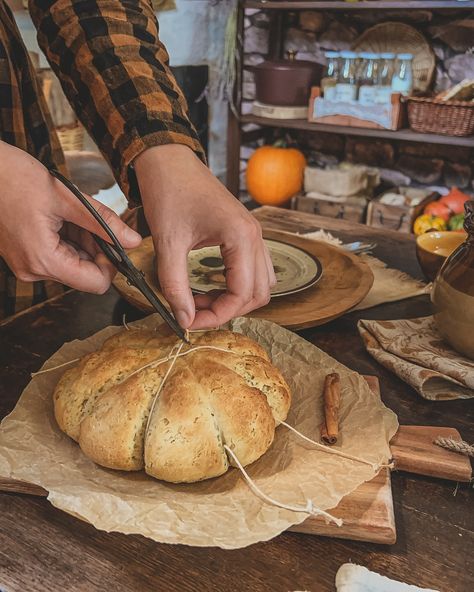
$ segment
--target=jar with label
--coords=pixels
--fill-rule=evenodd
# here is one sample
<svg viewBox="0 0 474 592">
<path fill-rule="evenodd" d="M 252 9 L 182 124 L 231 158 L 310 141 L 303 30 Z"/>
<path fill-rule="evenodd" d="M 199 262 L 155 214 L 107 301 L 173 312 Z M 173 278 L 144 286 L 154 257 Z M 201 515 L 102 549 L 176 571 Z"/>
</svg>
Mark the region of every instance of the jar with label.
<svg viewBox="0 0 474 592">
<path fill-rule="evenodd" d="M 390 104 L 392 91 L 392 81 L 394 73 L 395 59 L 395 54 L 387 52 L 380 54 L 376 88 L 376 103 Z"/>
<path fill-rule="evenodd" d="M 341 64 L 335 89 L 335 100 L 338 102 L 351 102 L 356 100 L 357 96 L 357 72 L 356 61 L 357 55 L 355 52 L 347 51 L 343 51 L 340 53 L 341 59 Z"/>
<path fill-rule="evenodd" d="M 392 81 L 392 90 L 395 92 L 399 92 L 405 96 L 410 95 L 413 89 L 413 69 L 412 71 L 413 54 L 398 54 L 396 66 Z"/>
<path fill-rule="evenodd" d="M 321 88 L 324 99 L 335 100 L 336 90 L 336 86 L 338 78 L 339 68 L 339 60 L 340 56 L 339 52 L 331 51 L 327 51 L 325 55 L 327 62 L 324 75 L 321 81 Z"/>
<path fill-rule="evenodd" d="M 360 54 L 359 54 L 362 61 L 360 71 L 358 83 L 358 100 L 361 105 L 372 105 L 376 102 L 378 61 L 378 54 L 365 52 Z"/>
</svg>

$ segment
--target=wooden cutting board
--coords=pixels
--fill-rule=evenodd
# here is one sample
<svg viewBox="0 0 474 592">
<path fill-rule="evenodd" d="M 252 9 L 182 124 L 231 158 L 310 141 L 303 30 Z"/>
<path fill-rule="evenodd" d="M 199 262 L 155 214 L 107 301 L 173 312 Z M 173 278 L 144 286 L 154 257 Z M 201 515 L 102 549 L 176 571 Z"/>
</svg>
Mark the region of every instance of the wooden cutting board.
<svg viewBox="0 0 474 592">
<path fill-rule="evenodd" d="M 439 436 L 452 438 L 459 441 L 463 439 L 458 430 L 448 427 L 426 426 L 412 426 L 400 425 L 398 430 L 390 442 L 392 457 L 394 464 L 394 470 L 398 470 L 455 481 L 470 482 L 472 478 L 472 467 L 469 457 L 441 448 L 433 442 Z M 380 393 L 379 379 L 374 376 L 364 376 L 373 392 Z"/>
<path fill-rule="evenodd" d="M 363 483 L 353 492 L 342 499 L 338 506 L 330 511 L 335 517 L 343 519 L 343 523 L 340 527 L 333 523 L 326 523 L 325 518 L 311 516 L 302 523 L 289 529 L 296 532 L 385 544 L 394 544 L 396 540 L 396 531 L 390 473 L 389 469 L 383 469 L 370 481 Z M 369 387 L 376 397 L 380 399 L 380 386 L 377 378 L 366 376 Z"/>
<path fill-rule="evenodd" d="M 294 532 L 370 542 L 389 545 L 396 543 L 396 530 L 390 473 L 389 469 L 384 469 L 370 481 L 362 484 L 352 493 L 342 499 L 338 506 L 329 512 L 336 517 L 342 519 L 344 523 L 340 527 L 333 523 L 326 523 L 322 517 L 310 517 L 302 523 L 291 528 Z"/>
<path fill-rule="evenodd" d="M 265 238 L 277 240 L 300 248 L 319 258 L 323 268 L 322 278 L 316 285 L 293 295 L 273 298 L 268 305 L 252 312 L 249 316 L 265 319 L 294 330 L 307 328 L 326 323 L 340 316 L 358 304 L 367 294 L 373 283 L 373 274 L 369 267 L 359 258 L 344 250 L 325 243 L 312 240 L 290 233 L 267 229 L 264 233 Z M 152 240 L 149 236 L 135 249 L 130 250 L 128 254 L 134 265 L 144 273 L 147 281 L 159 296 L 159 292 L 154 265 L 154 250 Z M 147 312 L 154 312 L 153 308 L 137 289 L 129 285 L 125 277 L 119 273 L 114 280 L 114 285 L 122 297 L 134 306 Z"/>
<path fill-rule="evenodd" d="M 362 484 L 352 493 L 342 499 L 338 506 L 330 512 L 343 520 L 343 525 L 339 527 L 333 523 L 327 524 L 321 517 L 311 517 L 291 529 L 296 532 L 386 544 L 394 544 L 396 540 L 396 532 L 390 474 L 389 469 L 384 469 L 370 481 Z M 469 458 L 443 449 L 433 444 L 433 439 L 439 435 L 461 439 L 458 431 L 452 428 L 442 428 L 422 426 L 401 426 L 391 442 L 391 447 L 396 469 L 443 478 L 462 481 L 470 481 L 472 474 Z M 36 485 L 7 478 L 0 477 L 0 491 L 41 496 L 47 496 L 48 491 Z M 375 377 L 365 376 L 369 386 L 376 396 L 380 396 L 379 380 Z"/>
<path fill-rule="evenodd" d="M 401 426 L 391 441 L 392 456 L 395 464 L 395 470 L 398 470 L 456 481 L 470 482 L 472 478 L 472 468 L 470 460 L 467 456 L 447 450 L 433 443 L 438 436 L 452 438 L 459 441 L 462 439 L 457 429 L 446 427 L 424 426 Z"/>
<path fill-rule="evenodd" d="M 301 524 L 296 526 L 292 530 L 296 532 L 329 536 L 387 544 L 393 544 L 396 539 L 396 534 L 391 485 L 389 469 L 384 469 L 372 480 L 363 484 L 351 494 L 345 497 L 335 509 L 331 511 L 336 517 L 343 519 L 343 525 L 339 527 L 332 523 L 327 525 L 323 519 L 318 517 L 310 517 Z M 48 492 L 44 489 L 36 485 L 11 479 L 0 477 L 0 491 L 41 496 L 47 496 Z M 380 396 L 378 379 L 368 383 L 376 396 Z"/>
</svg>

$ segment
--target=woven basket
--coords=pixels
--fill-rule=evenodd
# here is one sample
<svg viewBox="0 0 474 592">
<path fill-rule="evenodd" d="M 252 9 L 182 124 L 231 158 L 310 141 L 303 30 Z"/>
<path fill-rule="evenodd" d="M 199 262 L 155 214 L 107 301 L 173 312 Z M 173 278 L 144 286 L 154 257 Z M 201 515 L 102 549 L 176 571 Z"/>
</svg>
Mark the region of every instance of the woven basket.
<svg viewBox="0 0 474 592">
<path fill-rule="evenodd" d="M 83 126 L 79 124 L 74 124 L 76 125 L 64 126 L 56 128 L 56 131 L 63 151 L 79 151 L 83 149 L 84 135 L 84 130 Z"/>
<path fill-rule="evenodd" d="M 414 92 L 426 92 L 429 88 L 435 71 L 436 63 L 435 56 L 428 42 L 415 28 L 400 22 L 383 22 L 368 29 L 354 42 L 353 49 L 358 52 L 365 51 L 379 53 L 389 52 L 397 54 L 404 53 L 409 53 L 413 55 L 413 64 L 412 62 L 414 87 Z"/>
<path fill-rule="evenodd" d="M 410 128 L 417 132 L 426 133 L 432 133 L 455 136 L 468 136 L 474 134 L 474 102 L 450 101 L 445 102 L 431 98 L 414 97 L 410 97 L 406 99 L 408 107 L 408 116 Z"/>
</svg>

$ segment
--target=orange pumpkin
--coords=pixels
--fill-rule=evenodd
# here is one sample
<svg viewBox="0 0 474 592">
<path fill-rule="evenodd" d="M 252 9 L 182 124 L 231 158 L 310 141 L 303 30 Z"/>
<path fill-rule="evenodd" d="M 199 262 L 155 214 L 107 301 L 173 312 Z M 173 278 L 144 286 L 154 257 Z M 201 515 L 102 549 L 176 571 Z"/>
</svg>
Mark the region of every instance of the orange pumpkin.
<svg viewBox="0 0 474 592">
<path fill-rule="evenodd" d="M 301 190 L 303 185 L 303 178 L 306 161 L 304 155 L 298 150 L 294 148 L 287 148 L 267 145 L 257 149 L 249 160 L 246 173 L 247 190 L 253 199 L 261 205 L 271 205 L 275 206 L 282 205 Z"/>
</svg>

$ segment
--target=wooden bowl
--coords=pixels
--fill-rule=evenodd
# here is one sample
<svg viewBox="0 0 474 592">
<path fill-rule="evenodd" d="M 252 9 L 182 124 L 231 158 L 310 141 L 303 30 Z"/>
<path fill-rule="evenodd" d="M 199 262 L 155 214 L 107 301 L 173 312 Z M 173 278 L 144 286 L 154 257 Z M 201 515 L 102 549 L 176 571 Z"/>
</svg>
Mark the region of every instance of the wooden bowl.
<svg viewBox="0 0 474 592">
<path fill-rule="evenodd" d="M 426 277 L 433 282 L 444 262 L 454 251 L 454 250 L 466 240 L 466 233 L 455 231 L 429 231 L 417 237 L 416 244 L 416 252 L 419 264 Z"/>
</svg>

